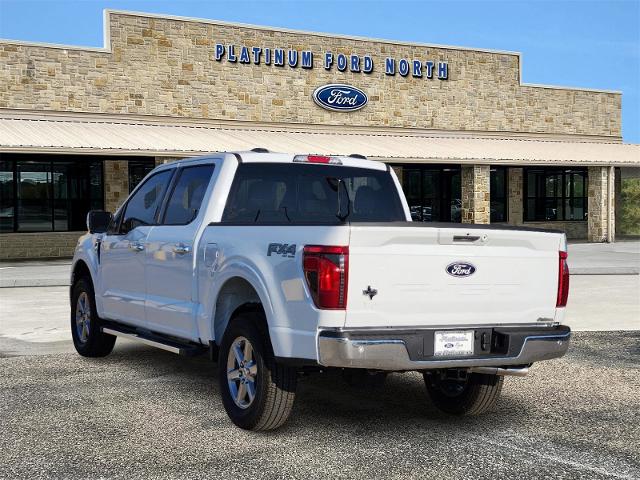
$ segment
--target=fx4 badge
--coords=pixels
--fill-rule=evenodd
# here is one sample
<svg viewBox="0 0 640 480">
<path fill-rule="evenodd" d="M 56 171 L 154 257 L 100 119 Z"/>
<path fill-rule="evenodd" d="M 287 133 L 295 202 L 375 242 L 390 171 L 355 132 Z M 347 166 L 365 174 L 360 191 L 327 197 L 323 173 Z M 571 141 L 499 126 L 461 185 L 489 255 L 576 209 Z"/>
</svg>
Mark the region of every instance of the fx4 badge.
<svg viewBox="0 0 640 480">
<path fill-rule="evenodd" d="M 290 245 L 286 243 L 283 244 L 279 243 L 269 243 L 267 251 L 267 256 L 272 256 L 272 254 L 276 255 L 280 255 L 284 257 L 291 258 L 295 257 L 296 249 L 296 244 L 292 244 Z"/>
</svg>

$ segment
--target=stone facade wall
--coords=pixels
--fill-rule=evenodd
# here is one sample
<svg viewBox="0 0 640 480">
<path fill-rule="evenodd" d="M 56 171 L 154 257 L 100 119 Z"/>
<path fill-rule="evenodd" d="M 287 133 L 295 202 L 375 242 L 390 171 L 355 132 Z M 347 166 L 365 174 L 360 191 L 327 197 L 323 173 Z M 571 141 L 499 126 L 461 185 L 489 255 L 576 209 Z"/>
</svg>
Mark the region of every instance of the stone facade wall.
<svg viewBox="0 0 640 480">
<path fill-rule="evenodd" d="M 555 221 L 551 222 L 528 222 L 524 223 L 524 226 L 538 228 L 563 231 L 566 235 L 567 239 L 572 240 L 583 240 L 587 238 L 587 229 L 588 231 L 587 221 Z"/>
<path fill-rule="evenodd" d="M 609 221 L 608 216 L 608 206 L 609 198 L 608 185 L 609 167 L 589 167 L 588 172 L 588 228 L 587 237 L 590 242 L 602 242 L 607 241 Z M 615 218 L 612 218 L 612 225 L 615 225 Z M 615 215 L 613 210 L 610 215 Z M 612 199 L 614 204 L 616 199 Z M 613 191 L 615 196 L 615 188 Z"/>
<path fill-rule="evenodd" d="M 61 257 L 72 257 L 79 237 L 86 232 L 46 232 L 44 233 L 4 233 L 0 235 L 0 260 L 8 260 Z"/>
<path fill-rule="evenodd" d="M 104 162 L 104 192 L 105 198 L 104 207 L 106 211 L 114 213 L 117 209 L 126 199 L 129 193 L 128 161 L 124 160 L 109 160 Z"/>
<path fill-rule="evenodd" d="M 463 165 L 461 171 L 461 191 L 462 213 L 462 223 L 490 224 L 490 169 L 489 165 Z"/>
<path fill-rule="evenodd" d="M 225 25 L 147 17 L 121 13 L 110 13 L 110 52 L 58 48 L 0 42 L 0 108 L 153 115 L 230 120 L 386 127 L 400 127 L 476 131 L 490 131 L 621 136 L 621 95 L 614 93 L 548 88 L 520 85 L 519 55 L 352 39 Z M 308 50 L 314 53 L 312 69 L 233 63 L 215 60 L 216 42 L 228 45 Z M 363 90 L 369 95 L 369 105 L 355 112 L 347 113 L 326 111 L 311 100 L 313 89 L 328 83 L 348 83 Z M 448 80 L 385 75 L 384 66 L 386 57 L 448 62 Z M 324 69 L 322 65 L 324 51 L 347 54 L 371 55 L 375 69 L 369 74 Z"/>
<path fill-rule="evenodd" d="M 523 168 L 509 167 L 507 175 L 507 182 L 508 196 L 507 200 L 508 208 L 507 220 L 509 224 L 515 225 L 519 225 L 523 223 L 524 214 L 523 195 Z"/>
</svg>

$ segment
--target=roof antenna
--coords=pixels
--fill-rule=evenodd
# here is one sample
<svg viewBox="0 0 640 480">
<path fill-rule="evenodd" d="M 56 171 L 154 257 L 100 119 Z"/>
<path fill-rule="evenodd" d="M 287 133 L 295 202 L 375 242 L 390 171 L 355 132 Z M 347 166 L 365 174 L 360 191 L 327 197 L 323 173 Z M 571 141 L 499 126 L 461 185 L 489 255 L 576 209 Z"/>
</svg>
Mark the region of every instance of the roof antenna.
<svg viewBox="0 0 640 480">
<path fill-rule="evenodd" d="M 251 152 L 260 153 L 270 153 L 268 149 L 260 147 L 256 147 L 256 148 L 251 149 Z"/>
</svg>

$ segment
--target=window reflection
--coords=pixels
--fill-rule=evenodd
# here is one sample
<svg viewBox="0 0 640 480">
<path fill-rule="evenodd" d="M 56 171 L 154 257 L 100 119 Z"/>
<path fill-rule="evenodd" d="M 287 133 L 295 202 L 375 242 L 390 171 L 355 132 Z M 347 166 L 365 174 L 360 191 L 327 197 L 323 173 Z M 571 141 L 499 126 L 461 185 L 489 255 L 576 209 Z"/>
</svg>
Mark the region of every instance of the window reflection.
<svg viewBox="0 0 640 480">
<path fill-rule="evenodd" d="M 103 159 L 82 156 L 4 154 L 0 167 L 0 232 L 13 232 L 83 231 L 86 227 L 86 215 L 90 209 L 103 209 Z"/>
<path fill-rule="evenodd" d="M 461 222 L 461 191 L 460 168 L 456 166 L 429 166 L 406 165 L 402 167 L 402 186 L 409 205 L 411 216 L 414 221 L 433 222 Z"/>
<path fill-rule="evenodd" d="M 15 192 L 14 185 L 14 171 L 12 162 L 4 161 L 0 161 L 0 232 L 10 232 L 14 230 L 15 208 L 14 196 Z"/>
<path fill-rule="evenodd" d="M 507 222 L 507 167 L 490 167 L 490 222 L 492 223 Z"/>
<path fill-rule="evenodd" d="M 45 163 L 35 162 L 18 162 L 17 171 L 18 176 L 17 181 L 18 187 L 17 191 L 18 201 L 18 231 L 26 232 L 33 231 L 52 231 L 51 175 L 51 167 L 50 162 Z"/>
<path fill-rule="evenodd" d="M 525 202 L 525 221 L 540 221 L 583 220 L 587 219 L 587 169 L 537 168 L 525 168 L 526 197 Z"/>
</svg>

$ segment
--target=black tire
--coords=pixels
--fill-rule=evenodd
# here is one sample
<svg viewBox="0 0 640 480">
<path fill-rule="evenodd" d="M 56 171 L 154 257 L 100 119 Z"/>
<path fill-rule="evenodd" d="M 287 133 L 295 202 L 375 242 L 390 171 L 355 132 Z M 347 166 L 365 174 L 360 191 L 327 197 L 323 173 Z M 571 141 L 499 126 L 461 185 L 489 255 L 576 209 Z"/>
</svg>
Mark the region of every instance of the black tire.
<svg viewBox="0 0 640 480">
<path fill-rule="evenodd" d="M 455 415 L 478 415 L 493 409 L 500 395 L 504 380 L 503 376 L 472 373 L 460 378 L 453 378 L 442 371 L 424 372 L 424 379 L 427 391 L 434 405 L 443 412 Z"/>
<path fill-rule="evenodd" d="M 84 277 L 77 280 L 72 289 L 71 302 L 71 331 L 74 345 L 77 352 L 81 355 L 87 357 L 103 357 L 109 354 L 113 349 L 116 340 L 115 336 L 102 333 L 101 328 L 101 320 L 97 314 L 93 286 L 91 281 L 88 277 Z M 80 321 L 76 318 L 81 309 L 87 313 L 81 316 Z M 88 327 L 84 322 L 81 318 L 88 319 Z M 81 306 L 78 302 L 82 302 Z"/>
<path fill-rule="evenodd" d="M 297 370 L 276 363 L 266 332 L 261 332 L 260 326 L 266 324 L 264 316 L 261 312 L 247 312 L 239 315 L 233 319 L 223 337 L 219 353 L 218 369 L 220 390 L 224 407 L 228 415 L 235 425 L 246 430 L 263 431 L 276 429 L 285 423 L 291 412 L 294 403 L 297 378 Z M 237 356 L 230 350 L 237 346 L 243 352 L 242 361 L 245 365 L 241 367 Z M 247 340 L 252 350 L 249 361 L 243 362 Z M 236 377 L 241 371 L 245 372 L 242 377 Z M 249 395 L 253 388 L 253 398 Z M 245 387 L 241 386 L 244 377 Z M 230 372 L 234 379 L 228 378 Z"/>
</svg>

